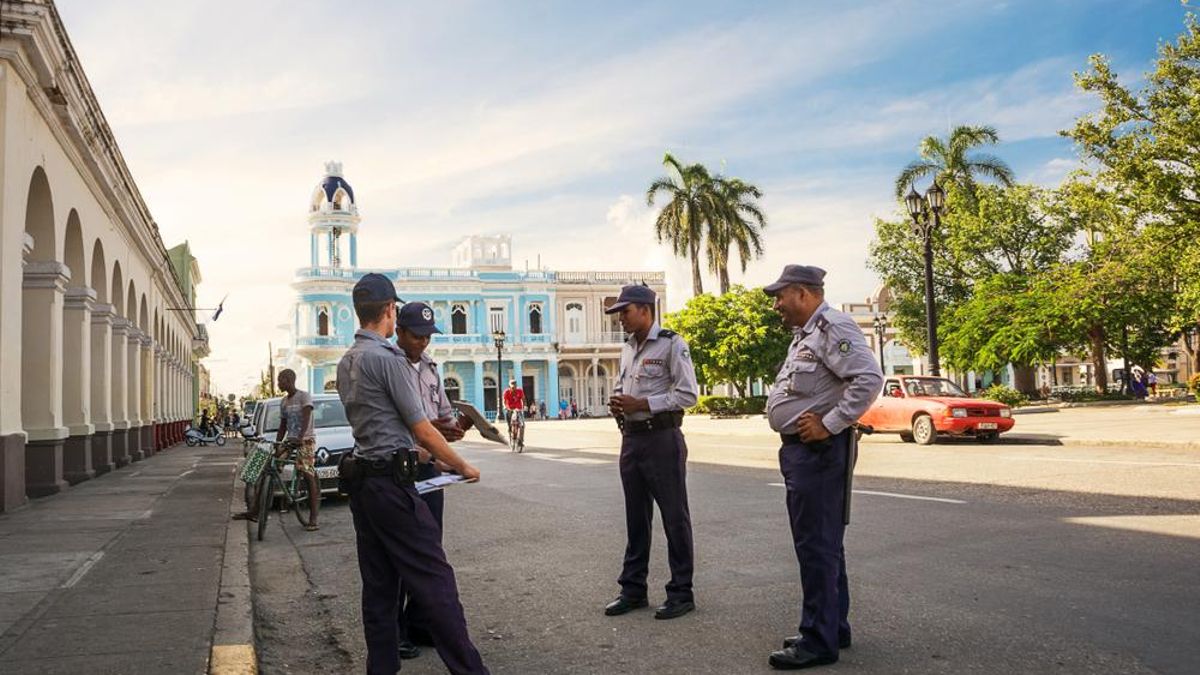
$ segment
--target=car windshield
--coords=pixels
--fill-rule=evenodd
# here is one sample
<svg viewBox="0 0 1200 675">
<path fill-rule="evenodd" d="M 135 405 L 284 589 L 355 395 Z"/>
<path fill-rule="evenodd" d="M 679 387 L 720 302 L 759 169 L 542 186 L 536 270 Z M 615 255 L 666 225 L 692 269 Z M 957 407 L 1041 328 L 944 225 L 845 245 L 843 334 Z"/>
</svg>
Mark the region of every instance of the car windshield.
<svg viewBox="0 0 1200 675">
<path fill-rule="evenodd" d="M 965 392 L 952 382 L 941 378 L 910 378 L 904 380 L 905 392 L 908 396 L 929 397 L 966 397 Z"/>
<path fill-rule="evenodd" d="M 314 428 L 328 428 L 349 426 L 341 399 L 332 398 L 314 400 L 313 420 Z M 280 404 L 274 401 L 267 405 L 264 424 L 261 433 L 265 434 L 277 432 L 280 422 Z"/>
</svg>

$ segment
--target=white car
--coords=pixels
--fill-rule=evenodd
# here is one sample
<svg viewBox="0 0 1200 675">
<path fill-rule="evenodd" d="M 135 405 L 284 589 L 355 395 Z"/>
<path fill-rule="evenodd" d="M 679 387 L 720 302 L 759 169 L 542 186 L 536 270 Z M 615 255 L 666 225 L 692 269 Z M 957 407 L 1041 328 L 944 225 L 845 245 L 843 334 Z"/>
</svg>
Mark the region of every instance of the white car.
<svg viewBox="0 0 1200 675">
<path fill-rule="evenodd" d="M 333 493 L 337 492 L 338 463 L 342 456 L 354 448 L 354 439 L 341 402 L 337 394 L 314 394 L 313 419 L 317 445 L 315 463 L 322 493 Z M 267 440 L 275 440 L 280 422 L 280 405 L 283 398 L 273 398 L 258 402 L 251 426 L 244 431 L 246 436 Z M 293 468 L 289 464 L 281 472 L 281 478 L 286 481 L 291 479 Z"/>
</svg>

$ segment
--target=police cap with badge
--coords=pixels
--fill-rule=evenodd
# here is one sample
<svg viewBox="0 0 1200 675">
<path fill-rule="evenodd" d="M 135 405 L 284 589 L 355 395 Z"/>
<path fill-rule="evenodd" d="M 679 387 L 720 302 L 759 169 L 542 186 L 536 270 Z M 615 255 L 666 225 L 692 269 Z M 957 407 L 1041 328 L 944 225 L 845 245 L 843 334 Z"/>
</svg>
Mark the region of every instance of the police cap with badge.
<svg viewBox="0 0 1200 675">
<path fill-rule="evenodd" d="M 426 337 L 436 333 L 442 333 L 435 323 L 433 310 L 427 304 L 420 302 L 411 302 L 402 306 L 398 314 L 397 323 L 399 327 L 407 329 L 411 333 L 420 337 Z"/>
<path fill-rule="evenodd" d="M 818 267 L 793 264 L 786 265 L 779 279 L 775 282 L 764 287 L 764 292 L 770 296 L 774 296 L 787 287 L 794 284 L 823 288 L 826 271 Z"/>
<path fill-rule="evenodd" d="M 623 287 L 616 302 L 612 305 L 604 310 L 606 314 L 612 314 L 620 312 L 623 308 L 631 304 L 641 304 L 654 306 L 656 302 L 656 295 L 654 291 L 644 284 L 632 284 Z"/>
<path fill-rule="evenodd" d="M 352 292 L 353 303 L 360 304 L 393 300 L 399 302 L 403 302 L 390 279 L 380 273 L 366 273 L 355 285 Z"/>
</svg>

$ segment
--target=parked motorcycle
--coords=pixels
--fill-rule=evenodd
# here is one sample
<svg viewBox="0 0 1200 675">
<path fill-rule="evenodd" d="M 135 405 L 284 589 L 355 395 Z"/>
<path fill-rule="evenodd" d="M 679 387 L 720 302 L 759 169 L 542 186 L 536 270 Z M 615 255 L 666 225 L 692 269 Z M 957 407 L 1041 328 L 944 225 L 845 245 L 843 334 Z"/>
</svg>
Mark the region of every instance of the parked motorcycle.
<svg viewBox="0 0 1200 675">
<path fill-rule="evenodd" d="M 206 445 L 213 443 L 219 446 L 224 446 L 226 442 L 225 436 L 222 430 L 213 428 L 210 435 L 206 435 L 199 429 L 189 426 L 186 430 L 184 436 L 184 441 L 189 447 L 193 447 L 197 445 Z"/>
</svg>

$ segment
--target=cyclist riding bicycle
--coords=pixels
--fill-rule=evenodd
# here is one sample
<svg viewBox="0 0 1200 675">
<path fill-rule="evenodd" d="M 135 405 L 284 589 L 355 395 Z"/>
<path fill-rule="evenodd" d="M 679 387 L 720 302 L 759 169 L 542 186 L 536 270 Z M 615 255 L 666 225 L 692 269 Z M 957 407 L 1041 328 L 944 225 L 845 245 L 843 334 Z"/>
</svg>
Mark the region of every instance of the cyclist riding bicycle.
<svg viewBox="0 0 1200 675">
<path fill-rule="evenodd" d="M 512 432 L 512 423 L 514 414 L 523 412 L 524 408 L 524 394 L 523 390 L 517 387 L 517 381 L 514 379 L 509 381 L 509 388 L 503 392 L 503 402 L 505 410 L 505 416 L 510 436 Z"/>
</svg>

